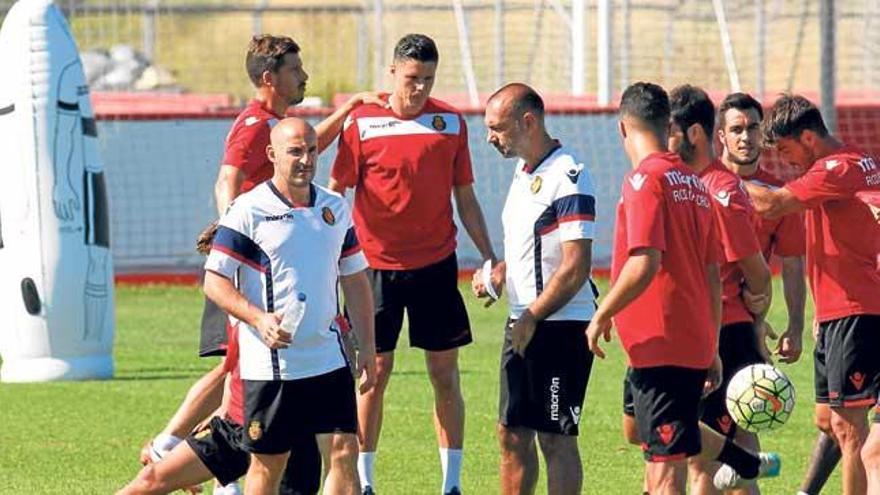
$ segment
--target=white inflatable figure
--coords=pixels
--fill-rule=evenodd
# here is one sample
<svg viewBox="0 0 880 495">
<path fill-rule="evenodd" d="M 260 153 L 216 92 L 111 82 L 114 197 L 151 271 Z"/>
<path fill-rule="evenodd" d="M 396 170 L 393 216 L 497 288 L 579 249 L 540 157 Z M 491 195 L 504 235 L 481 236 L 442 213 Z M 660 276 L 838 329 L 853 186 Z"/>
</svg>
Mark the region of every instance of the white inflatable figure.
<svg viewBox="0 0 880 495">
<path fill-rule="evenodd" d="M 0 30 L 0 66 L 6 69 L 0 81 L 0 148 L 5 155 L 0 164 L 0 325 L 0 380 L 8 382 L 108 378 L 113 374 L 112 348 L 114 319 L 111 259 L 109 255 L 109 214 L 103 168 L 98 154 L 97 130 L 77 46 L 59 9 L 47 0 L 20 0 L 10 9 Z"/>
</svg>

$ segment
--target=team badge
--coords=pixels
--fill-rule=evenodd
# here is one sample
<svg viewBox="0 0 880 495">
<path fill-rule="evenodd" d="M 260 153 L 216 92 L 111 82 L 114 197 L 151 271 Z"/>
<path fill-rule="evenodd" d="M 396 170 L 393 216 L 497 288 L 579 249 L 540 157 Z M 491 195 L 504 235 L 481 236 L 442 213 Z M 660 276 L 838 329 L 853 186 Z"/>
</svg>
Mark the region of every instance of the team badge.
<svg viewBox="0 0 880 495">
<path fill-rule="evenodd" d="M 201 430 L 194 435 L 195 440 L 199 440 L 203 439 L 211 434 L 211 429 L 208 427 Z"/>
<path fill-rule="evenodd" d="M 541 189 L 542 185 L 542 179 L 540 176 L 536 176 L 533 180 L 530 186 L 530 189 L 533 194 L 537 194 Z"/>
<path fill-rule="evenodd" d="M 256 441 L 260 439 L 263 433 L 261 425 L 259 421 L 254 420 L 250 422 L 248 429 L 248 433 L 249 437 L 252 441 Z"/>
<path fill-rule="evenodd" d="M 322 207 L 322 218 L 327 225 L 333 226 L 336 221 L 335 217 L 332 211 L 329 207 Z"/>
<path fill-rule="evenodd" d="M 435 115 L 432 120 L 432 126 L 435 130 L 440 131 L 444 131 L 447 127 L 445 120 L 442 115 Z"/>
</svg>

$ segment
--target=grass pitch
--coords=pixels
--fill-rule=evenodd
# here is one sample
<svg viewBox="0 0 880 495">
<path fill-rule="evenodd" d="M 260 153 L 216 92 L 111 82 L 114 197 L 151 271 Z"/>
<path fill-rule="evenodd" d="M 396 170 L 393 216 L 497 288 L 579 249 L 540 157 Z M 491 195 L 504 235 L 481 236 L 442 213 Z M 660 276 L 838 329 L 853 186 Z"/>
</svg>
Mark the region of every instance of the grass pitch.
<svg viewBox="0 0 880 495">
<path fill-rule="evenodd" d="M 192 383 L 218 361 L 214 358 L 200 359 L 196 356 L 202 297 L 197 288 L 157 286 L 153 287 L 122 287 L 117 289 L 116 379 L 104 382 L 56 383 L 0 386 L 0 493 L 91 494 L 111 493 L 138 472 L 137 453 L 143 442 L 163 427 Z M 398 351 L 393 378 L 386 398 L 385 423 L 377 460 L 377 487 L 383 495 L 437 494 L 440 486 L 439 460 L 431 422 L 432 396 L 421 351 L 406 348 L 405 340 Z M 466 295 L 476 342 L 461 352 L 462 379 L 467 411 L 463 490 L 470 494 L 498 493 L 498 449 L 494 433 L 497 411 L 498 381 L 498 356 L 506 307 L 502 303 L 484 311 L 480 303 Z M 625 362 L 617 337 L 605 347 L 610 357 L 594 364 L 582 417 L 580 442 L 585 474 L 584 493 L 640 494 L 642 462 L 639 450 L 626 444 L 621 435 L 621 383 Z M 783 471 L 779 478 L 762 483 L 764 494 L 795 493 L 817 434 L 812 424 L 812 341 L 807 330 L 805 356 L 795 365 L 781 366 L 794 382 L 799 398 L 789 425 L 762 438 L 765 448 L 783 453 Z M 770 318 L 773 327 L 782 332 L 786 321 L 782 294 L 778 289 Z M 836 472 L 825 493 L 839 493 L 839 476 Z M 543 473 L 538 493 L 546 493 Z M 812 321 L 812 308 L 808 308 L 807 321 Z"/>
</svg>

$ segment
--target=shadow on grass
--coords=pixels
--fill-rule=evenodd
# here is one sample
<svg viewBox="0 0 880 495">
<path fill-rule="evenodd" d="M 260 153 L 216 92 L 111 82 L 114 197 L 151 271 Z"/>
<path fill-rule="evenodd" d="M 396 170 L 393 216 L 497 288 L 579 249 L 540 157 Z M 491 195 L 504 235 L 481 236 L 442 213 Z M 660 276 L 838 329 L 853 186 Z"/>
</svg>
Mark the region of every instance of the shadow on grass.
<svg viewBox="0 0 880 495">
<path fill-rule="evenodd" d="M 112 381 L 144 381 L 167 380 L 192 379 L 199 378 L 205 374 L 197 371 L 192 373 L 164 374 L 125 374 L 121 376 L 117 376 L 112 379 Z"/>
</svg>

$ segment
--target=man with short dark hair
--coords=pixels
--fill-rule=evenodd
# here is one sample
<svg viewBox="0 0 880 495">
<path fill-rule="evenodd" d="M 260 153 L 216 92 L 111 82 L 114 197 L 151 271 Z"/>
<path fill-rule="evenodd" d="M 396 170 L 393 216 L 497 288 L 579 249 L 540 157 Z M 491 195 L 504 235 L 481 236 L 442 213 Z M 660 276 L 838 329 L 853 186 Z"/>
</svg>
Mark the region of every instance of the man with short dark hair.
<svg viewBox="0 0 880 495">
<path fill-rule="evenodd" d="M 779 461 L 777 454 L 752 454 L 699 422 L 698 407 L 703 392 L 718 387 L 722 365 L 717 353 L 717 334 L 721 319 L 721 288 L 718 264 L 718 249 L 709 191 L 697 175 L 666 147 L 671 107 L 666 92 L 655 84 L 639 82 L 628 87 L 621 97 L 619 131 L 634 170 L 625 177 L 618 209 L 612 265 L 612 287 L 595 312 L 586 332 L 590 348 L 597 357 L 605 358 L 598 339 L 610 340 L 613 318 L 632 369 L 630 377 L 636 423 L 647 463 L 646 472 L 648 493 L 685 494 L 687 477 L 686 458 L 698 455 L 722 461 L 733 474 L 715 485 L 721 488 L 731 488 L 761 477 L 778 475 Z"/>
<path fill-rule="evenodd" d="M 749 190 L 758 211 L 770 219 L 805 210 L 807 246 L 807 267 L 819 326 L 815 353 L 816 403 L 829 405 L 831 410 L 830 426 L 842 452 L 843 494 L 880 493 L 880 418 L 875 414 L 875 422 L 869 429 L 866 416 L 869 408 L 880 407 L 880 362 L 875 354 L 880 345 L 880 225 L 876 200 L 880 192 L 880 169 L 874 159 L 859 150 L 844 144 L 829 133 L 818 108 L 802 96 L 785 94 L 776 101 L 763 122 L 764 142 L 775 147 L 784 160 L 804 171 L 802 176 L 775 190 L 749 183 Z"/>
<path fill-rule="evenodd" d="M 365 494 L 374 492 L 374 462 L 382 422 L 383 400 L 394 362 L 394 353 L 406 310 L 408 316 L 410 345 L 424 350 L 435 399 L 434 415 L 443 472 L 442 493 L 459 493 L 465 416 L 458 369 L 458 348 L 472 342 L 467 312 L 457 286 L 456 230 L 450 196 L 454 196 L 460 221 L 485 261 L 496 262 L 483 217 L 474 189 L 465 119 L 454 107 L 430 97 L 439 58 L 435 41 L 421 34 L 409 34 L 398 40 L 390 70 L 395 84 L 386 105 L 364 105 L 352 111 L 345 123 L 329 187 L 340 192 L 354 187 L 354 218 L 369 265 L 376 308 L 377 349 L 377 387 L 358 398 L 361 433 L 359 471 Z"/>
<path fill-rule="evenodd" d="M 501 448 L 501 493 L 534 494 L 538 477 L 536 436 L 547 465 L 547 491 L 550 495 L 581 493 L 583 471 L 577 444 L 578 426 L 593 359 L 584 339 L 584 332 L 595 307 L 594 286 L 590 280 L 592 239 L 594 234 L 595 194 L 590 173 L 569 149 L 548 134 L 544 124 L 544 104 L 537 92 L 524 84 L 514 83 L 497 90 L 488 100 L 484 120 L 488 129 L 487 140 L 506 158 L 519 158 L 502 215 L 504 231 L 505 260 L 499 263 L 501 276 L 484 279 L 482 269 L 475 272 L 472 286 L 476 296 L 495 298 L 505 283 L 508 287 L 509 317 L 505 325 L 505 335 L 501 359 L 501 381 L 498 435 Z"/>
<path fill-rule="evenodd" d="M 703 399 L 701 421 L 722 435 L 736 439 L 738 444 L 755 451 L 759 449 L 758 436 L 738 427 L 729 414 L 725 402 L 725 391 L 734 373 L 749 365 L 763 363 L 767 360 L 763 333 L 764 317 L 769 307 L 772 289 L 770 272 L 757 236 L 758 220 L 741 180 L 714 157 L 712 141 L 715 122 L 715 107 L 704 90 L 690 85 L 681 85 L 670 91 L 671 121 L 669 148 L 679 154 L 688 167 L 692 169 L 706 186 L 712 198 L 712 206 L 722 259 L 720 265 L 722 284 L 722 318 L 719 336 L 718 352 L 724 368 L 720 387 Z M 718 466 L 695 457 L 690 463 L 694 475 L 691 481 L 694 491 L 712 492 L 712 478 Z M 757 304 L 750 308 L 746 303 L 744 290 L 756 296 Z M 742 492 L 757 493 L 757 487 L 747 487 Z"/>
</svg>

